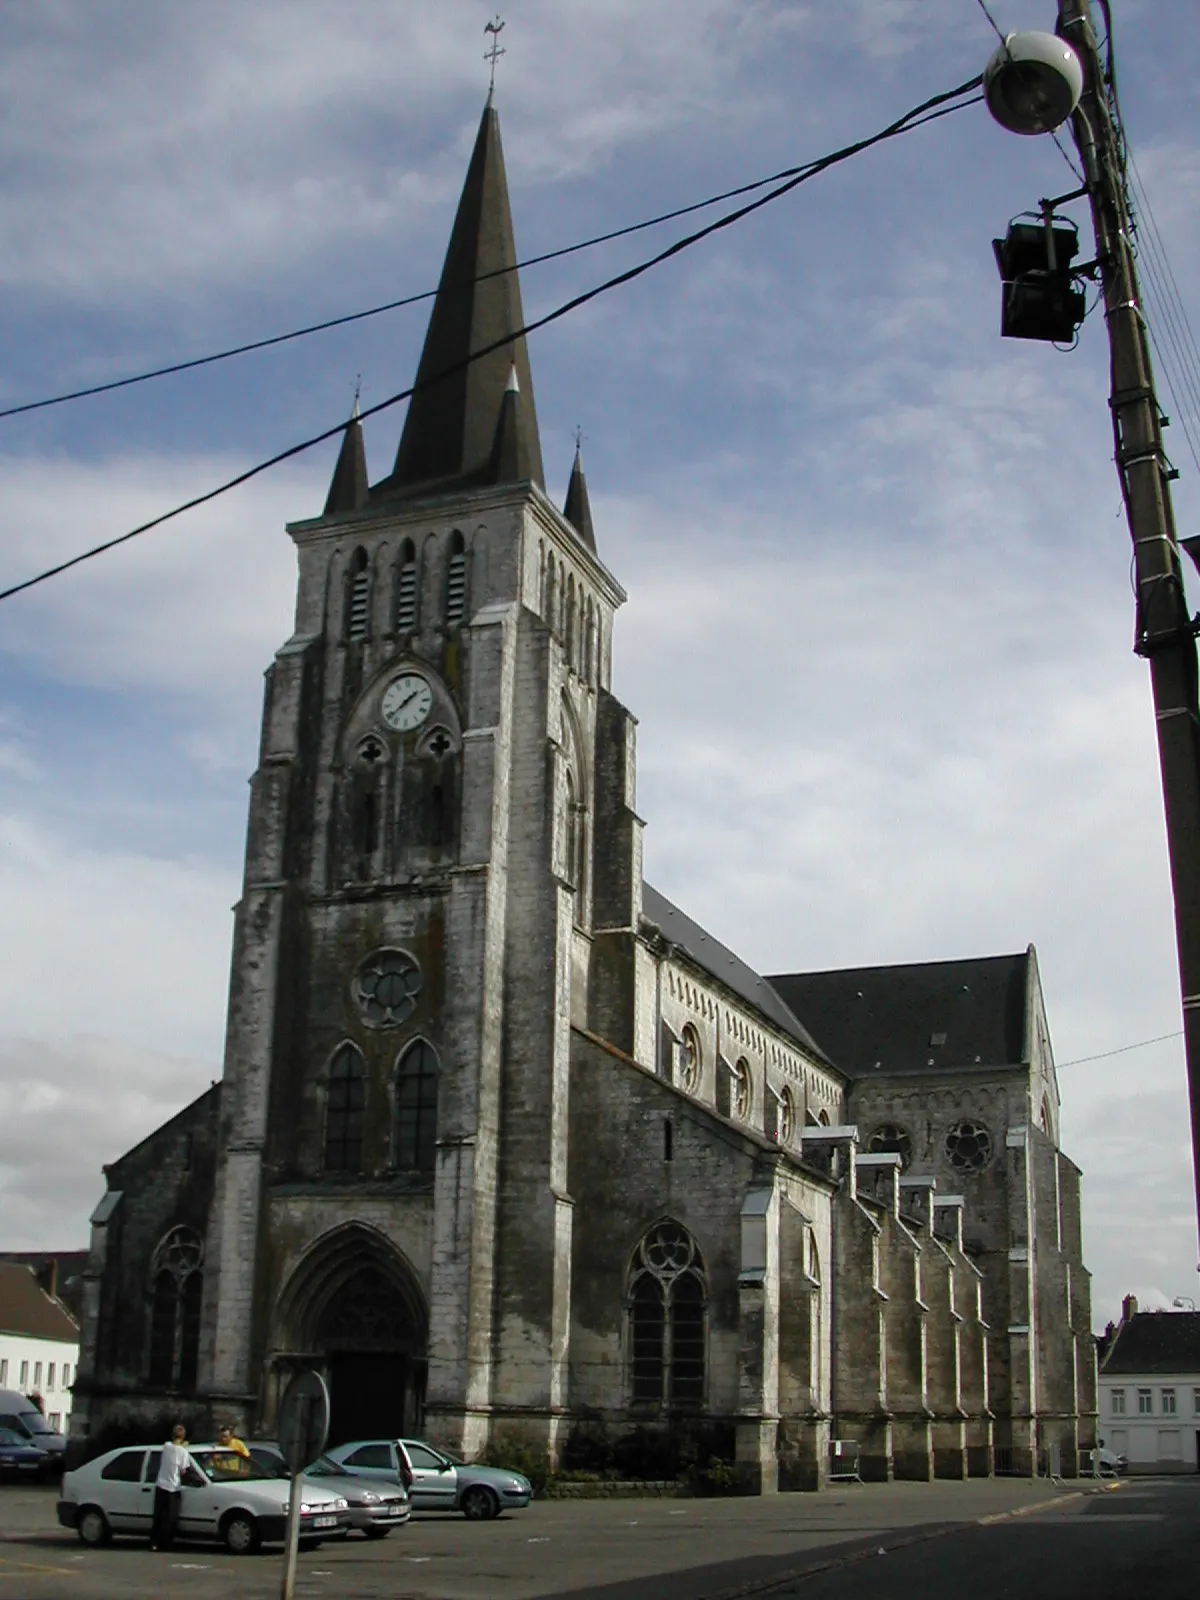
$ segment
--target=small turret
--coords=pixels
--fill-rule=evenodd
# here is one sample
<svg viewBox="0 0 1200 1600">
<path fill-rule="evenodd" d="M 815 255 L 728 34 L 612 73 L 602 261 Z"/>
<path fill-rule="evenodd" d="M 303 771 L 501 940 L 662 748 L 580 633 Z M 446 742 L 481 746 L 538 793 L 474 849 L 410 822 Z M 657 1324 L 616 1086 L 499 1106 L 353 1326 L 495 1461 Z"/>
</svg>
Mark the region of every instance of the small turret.
<svg viewBox="0 0 1200 1600">
<path fill-rule="evenodd" d="M 596 544 L 585 475 L 582 467 L 581 448 L 578 441 L 563 512 L 565 518 L 574 528 L 586 546 L 595 554 Z"/>
<path fill-rule="evenodd" d="M 352 415 L 346 427 L 324 510 L 327 517 L 358 509 L 366 503 L 369 491 L 364 439 L 359 413 L 359 402 L 356 394 Z"/>
</svg>

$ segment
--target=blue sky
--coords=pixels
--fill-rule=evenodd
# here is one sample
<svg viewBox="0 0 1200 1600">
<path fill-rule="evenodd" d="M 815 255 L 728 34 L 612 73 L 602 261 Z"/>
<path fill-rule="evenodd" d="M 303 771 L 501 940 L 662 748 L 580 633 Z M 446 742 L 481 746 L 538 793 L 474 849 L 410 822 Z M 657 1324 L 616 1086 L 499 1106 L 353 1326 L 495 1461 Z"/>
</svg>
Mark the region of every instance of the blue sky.
<svg viewBox="0 0 1200 1600">
<path fill-rule="evenodd" d="M 764 971 L 1038 950 L 1057 1058 L 1066 1063 L 1180 1028 L 1160 795 L 1146 669 L 1130 652 L 1129 544 L 1110 455 L 1105 331 L 1092 317 L 1074 353 L 1002 340 L 991 240 L 1014 214 L 1075 184 L 1053 143 L 1003 134 L 977 106 L 860 157 L 530 342 L 550 492 L 561 496 L 580 425 L 601 553 L 631 595 L 616 632 L 614 686 L 639 717 L 640 795 L 651 880 Z M 484 7 L 467 1 L 39 2 L 0 14 L 0 406 L 96 381 L 424 289 L 435 281 L 486 88 Z M 219 1074 L 229 945 L 265 666 L 290 630 L 295 563 L 282 523 L 319 510 L 336 450 L 331 444 L 189 517 L 0 608 L 0 1225 L 7 1246 L 78 1246 L 110 1160 Z M 980 71 L 995 41 L 975 0 L 653 0 L 511 0 L 497 90 L 520 253 L 531 255 L 827 152 Z M 346 415 L 358 373 L 367 405 L 411 382 L 427 313 L 420 306 L 198 373 L 0 423 L 0 586 L 136 522 Z M 1062 1070 L 1064 1145 L 1085 1169 L 1085 1221 L 1099 1323 L 1131 1289 L 1152 1303 L 1195 1291 L 1195 1236 L 1179 1040 Z M 1115 0 L 1121 91 L 1130 140 L 1194 327 L 1200 186 L 1200 41 L 1189 8 Z M 671 228 L 527 271 L 522 286 L 531 317 L 674 237 Z M 1197 480 L 1177 425 L 1179 531 L 1198 530 Z M 1051 0 L 995 0 L 1001 27 L 1053 26 Z M 367 427 L 372 475 L 388 470 L 402 418 L 393 412 Z"/>
</svg>

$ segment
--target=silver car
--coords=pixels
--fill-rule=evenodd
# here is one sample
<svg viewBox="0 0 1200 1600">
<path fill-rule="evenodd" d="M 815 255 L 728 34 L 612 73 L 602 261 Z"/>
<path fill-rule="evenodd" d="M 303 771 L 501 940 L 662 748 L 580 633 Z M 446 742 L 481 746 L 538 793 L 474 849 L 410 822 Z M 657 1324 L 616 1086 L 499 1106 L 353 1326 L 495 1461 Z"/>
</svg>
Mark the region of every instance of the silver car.
<svg viewBox="0 0 1200 1600">
<path fill-rule="evenodd" d="M 394 1527 L 401 1526 L 409 1520 L 411 1507 L 404 1485 L 399 1478 L 370 1480 L 340 1465 L 324 1454 L 304 1471 L 305 1480 L 316 1478 L 345 1498 L 348 1503 L 350 1526 L 374 1541 L 385 1538 Z M 277 1444 L 252 1442 L 248 1446 L 252 1458 L 258 1465 L 275 1476 L 288 1479 L 292 1475 Z"/>
<path fill-rule="evenodd" d="M 398 1475 L 406 1485 L 413 1510 L 458 1511 L 471 1520 L 485 1520 L 498 1516 L 502 1510 L 527 1508 L 532 1497 L 531 1483 L 521 1474 L 512 1470 L 462 1463 L 420 1440 L 385 1440 L 351 1441 L 326 1452 L 332 1459 L 358 1475 L 383 1478 Z"/>
<path fill-rule="evenodd" d="M 178 1539 L 220 1540 L 232 1554 L 253 1553 L 265 1542 L 282 1542 L 285 1536 L 291 1485 L 250 1462 L 210 1446 L 189 1446 L 190 1465 L 182 1476 Z M 57 1512 L 60 1524 L 74 1529 L 85 1546 L 106 1545 L 116 1533 L 149 1539 L 152 1527 L 155 1484 L 162 1450 L 140 1446 L 109 1451 L 64 1476 Z M 326 1539 L 344 1537 L 350 1527 L 347 1500 L 330 1488 L 304 1482 L 299 1534 L 303 1547 L 314 1548 Z"/>
</svg>

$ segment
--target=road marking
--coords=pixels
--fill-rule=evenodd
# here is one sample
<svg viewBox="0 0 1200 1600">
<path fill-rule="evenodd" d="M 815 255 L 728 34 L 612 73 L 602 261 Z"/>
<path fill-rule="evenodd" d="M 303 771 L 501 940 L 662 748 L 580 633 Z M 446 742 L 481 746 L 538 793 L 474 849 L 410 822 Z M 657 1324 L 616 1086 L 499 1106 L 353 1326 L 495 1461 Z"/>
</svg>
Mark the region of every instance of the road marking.
<svg viewBox="0 0 1200 1600">
<path fill-rule="evenodd" d="M 78 1575 L 72 1568 L 66 1567 L 50 1566 L 36 1563 L 16 1561 L 6 1557 L 0 1557 L 0 1570 L 22 1570 L 39 1574 Z"/>
<path fill-rule="evenodd" d="M 526 1542 L 532 1544 L 537 1544 L 550 1542 L 550 1536 L 540 1536 L 538 1537 L 529 1537 Z"/>
</svg>

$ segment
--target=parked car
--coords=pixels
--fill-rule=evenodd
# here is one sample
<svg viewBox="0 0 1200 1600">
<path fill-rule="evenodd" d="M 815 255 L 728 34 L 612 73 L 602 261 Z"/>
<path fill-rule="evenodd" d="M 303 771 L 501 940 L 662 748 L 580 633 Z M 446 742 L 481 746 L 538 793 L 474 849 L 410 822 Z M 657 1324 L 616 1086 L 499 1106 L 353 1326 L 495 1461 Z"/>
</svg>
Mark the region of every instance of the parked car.
<svg viewBox="0 0 1200 1600">
<path fill-rule="evenodd" d="M 1093 1474 L 1098 1477 L 1111 1477 L 1124 1475 L 1128 1467 L 1128 1459 L 1125 1455 L 1116 1453 L 1104 1446 L 1101 1440 L 1099 1446 L 1091 1452 Z"/>
<path fill-rule="evenodd" d="M 525 1508 L 530 1502 L 533 1490 L 528 1479 L 512 1470 L 462 1463 L 420 1440 L 361 1440 L 337 1446 L 327 1452 L 334 1461 L 360 1475 L 386 1477 L 398 1475 L 407 1483 L 409 1500 L 414 1510 L 458 1511 L 471 1520 L 485 1520 L 499 1515 L 501 1510 Z"/>
<path fill-rule="evenodd" d="M 56 1473 L 62 1469 L 67 1442 L 65 1437 L 50 1426 L 45 1417 L 27 1397 L 17 1391 L 0 1390 L 0 1428 L 10 1430 L 27 1439 L 48 1457 L 46 1464 L 49 1470 Z"/>
<path fill-rule="evenodd" d="M 207 1445 L 189 1447 L 190 1464 L 183 1476 L 178 1536 L 182 1540 L 218 1540 L 233 1554 L 253 1553 L 264 1543 L 280 1543 L 285 1537 L 291 1485 L 244 1458 L 234 1467 L 229 1453 Z M 108 1544 L 115 1533 L 149 1538 L 152 1526 L 155 1481 L 160 1465 L 161 1449 L 139 1446 L 109 1451 L 64 1476 L 57 1512 L 62 1526 L 75 1529 L 85 1546 Z M 305 1482 L 301 1507 L 300 1536 L 302 1547 L 315 1548 L 325 1539 L 344 1537 L 350 1526 L 348 1501 L 333 1489 Z"/>
<path fill-rule="evenodd" d="M 28 1479 L 45 1477 L 50 1472 L 50 1459 L 46 1452 L 37 1447 L 28 1436 L 6 1427 L 0 1427 L 0 1474 Z"/>
<path fill-rule="evenodd" d="M 401 1526 L 410 1519 L 411 1509 L 405 1486 L 398 1478 L 391 1480 L 382 1477 L 373 1482 L 340 1465 L 324 1454 L 304 1471 L 305 1482 L 316 1477 L 348 1501 L 350 1526 L 374 1540 L 385 1538 L 394 1527 Z M 263 1469 L 280 1478 L 290 1478 L 291 1473 L 278 1445 L 270 1442 L 251 1442 L 248 1446 L 252 1459 Z"/>
</svg>

